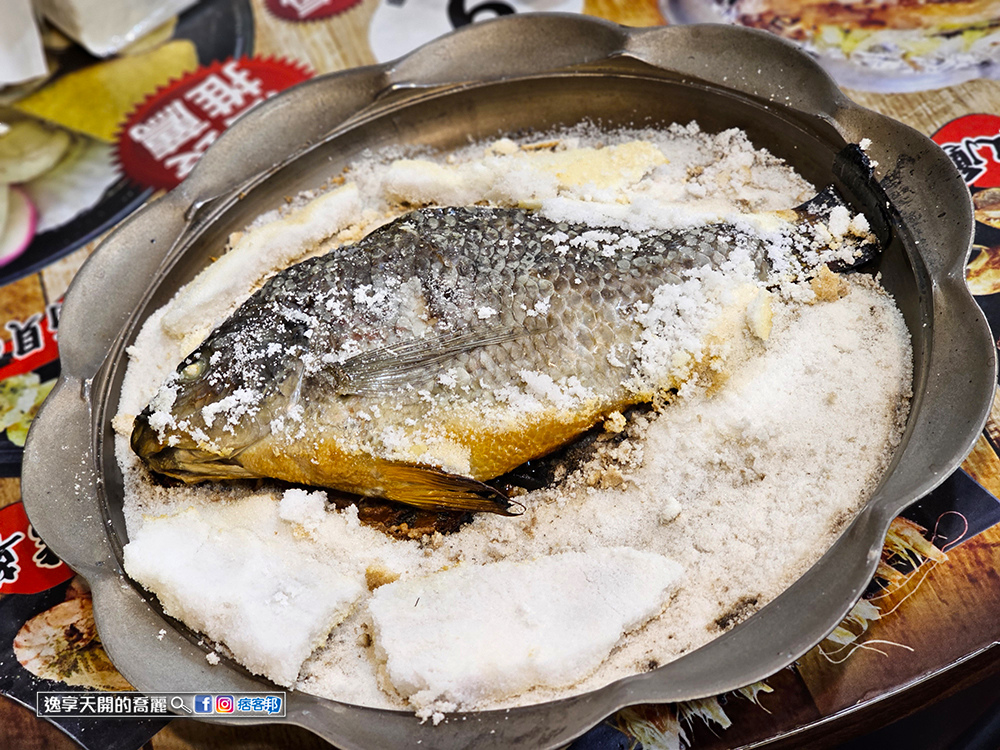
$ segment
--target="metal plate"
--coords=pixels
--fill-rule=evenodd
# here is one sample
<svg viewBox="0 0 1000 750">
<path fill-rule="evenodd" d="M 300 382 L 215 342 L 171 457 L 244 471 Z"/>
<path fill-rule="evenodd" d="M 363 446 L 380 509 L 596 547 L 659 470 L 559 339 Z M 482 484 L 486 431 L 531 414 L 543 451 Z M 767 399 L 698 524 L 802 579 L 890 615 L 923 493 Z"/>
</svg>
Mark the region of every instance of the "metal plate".
<svg viewBox="0 0 1000 750">
<path fill-rule="evenodd" d="M 902 124 L 858 107 L 845 98 L 818 65 L 791 45 L 765 33 L 725 26 L 629 29 L 578 16 L 531 14 L 478 24 L 431 43 L 396 62 L 319 78 L 283 93 L 239 122 L 211 148 L 187 181 L 122 225 L 81 270 L 66 299 L 60 336 L 63 374 L 29 434 L 21 489 L 32 522 L 51 548 L 90 581 L 99 633 L 115 665 L 139 690 L 250 691 L 267 684 L 230 662 L 211 668 L 194 635 L 162 613 L 122 571 L 121 549 L 127 538 L 121 508 L 121 478 L 112 454 L 110 418 L 116 411 L 125 352 L 143 320 L 208 263 L 229 233 L 296 191 L 316 186 L 366 149 L 395 143 L 450 148 L 477 138 L 592 120 L 607 125 L 660 125 L 697 120 L 708 132 L 739 125 L 754 141 L 786 159 L 814 184 L 838 183 L 853 202 L 867 199 L 832 173 L 833 156 L 844 144 L 870 138 L 892 218 L 893 240 L 878 269 L 905 316 L 915 348 L 914 401 L 901 446 L 875 495 L 824 557 L 787 591 L 747 621 L 698 650 L 653 671 L 623 679 L 585 695 L 522 708 L 457 715 L 436 727 L 420 723 L 411 713 L 359 707 L 297 693 L 289 694 L 288 721 L 305 726 L 342 748 L 438 747 L 543 748 L 562 746 L 619 708 L 638 703 L 686 700 L 714 695 L 763 679 L 792 662 L 830 632 L 857 601 L 874 571 L 890 519 L 949 476 L 971 448 L 988 414 L 996 377 L 991 335 L 963 280 L 974 228 L 969 193 L 951 162 L 931 141 Z"/>
</svg>

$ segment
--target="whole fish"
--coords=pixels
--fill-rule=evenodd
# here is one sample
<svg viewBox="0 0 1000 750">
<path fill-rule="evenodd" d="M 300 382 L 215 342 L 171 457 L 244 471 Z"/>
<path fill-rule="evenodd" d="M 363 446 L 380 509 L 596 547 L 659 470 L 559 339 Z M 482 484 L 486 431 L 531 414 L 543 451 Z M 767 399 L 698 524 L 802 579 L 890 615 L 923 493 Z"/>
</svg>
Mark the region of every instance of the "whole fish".
<svg viewBox="0 0 1000 750">
<path fill-rule="evenodd" d="M 653 398 L 657 390 L 679 385 L 634 377 L 643 325 L 636 319 L 661 285 L 681 283 L 686 270 L 722 266 L 738 249 L 749 256 L 761 280 L 771 272 L 767 246 L 756 234 L 725 224 L 639 234 L 552 221 L 521 209 L 471 207 L 420 209 L 404 215 L 352 245 L 343 246 L 277 273 L 185 359 L 134 423 L 131 446 L 153 471 L 188 481 L 265 477 L 395 500 L 421 507 L 512 512 L 511 501 L 484 482 L 564 445 L 612 413 Z M 817 221 L 816 200 L 784 215 L 804 226 Z M 820 201 L 828 214 L 829 195 Z"/>
</svg>

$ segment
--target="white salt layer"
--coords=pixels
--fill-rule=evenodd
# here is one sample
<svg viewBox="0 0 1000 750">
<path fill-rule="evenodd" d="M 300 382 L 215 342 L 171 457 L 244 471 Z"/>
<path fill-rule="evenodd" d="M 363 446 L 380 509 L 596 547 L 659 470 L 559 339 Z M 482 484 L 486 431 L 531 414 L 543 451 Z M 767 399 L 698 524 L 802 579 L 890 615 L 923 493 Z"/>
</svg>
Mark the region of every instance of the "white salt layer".
<svg viewBox="0 0 1000 750">
<path fill-rule="evenodd" d="M 818 559 L 876 486 L 900 437 L 909 397 L 910 357 L 907 330 L 891 299 L 866 280 L 846 277 L 848 296 L 820 303 L 808 284 L 788 284 L 765 294 L 742 267 L 684 275 L 686 293 L 675 300 L 662 293 L 642 314 L 652 335 L 639 342 L 642 365 L 681 370 L 690 380 L 662 415 L 609 419 L 620 442 L 609 441 L 580 466 L 558 464 L 555 485 L 517 497 L 526 511 L 516 518 L 481 515 L 454 533 L 397 538 L 361 523 L 357 507 L 327 508 L 319 492 L 215 483 L 165 487 L 155 482 L 128 445 L 134 419 L 198 338 L 288 258 L 287 221 L 307 207 L 296 200 L 247 229 L 253 240 L 237 241 L 244 289 L 229 286 L 220 260 L 208 270 L 223 286 L 192 284 L 193 307 L 184 291 L 149 319 L 133 345 L 116 418 L 116 450 L 125 479 L 128 572 L 160 597 L 168 611 L 230 648 L 249 667 L 298 690 L 367 706 L 417 709 L 426 716 L 478 699 L 477 709 L 521 705 L 578 694 L 685 655 L 773 599 Z M 302 236 L 295 252 L 320 253 L 323 243 L 354 241 L 411 205 L 432 201 L 538 206 L 549 219 L 587 222 L 603 235 L 614 231 L 621 245 L 646 228 L 671 229 L 719 219 L 746 223 L 747 215 L 798 205 L 817 191 L 736 130 L 706 135 L 693 124 L 657 131 L 599 132 L 582 128 L 541 144 L 476 144 L 432 162 L 415 153 L 387 153 L 349 167 L 364 209 L 340 232 Z M 532 572 L 545 585 L 546 566 L 570 552 L 589 561 L 585 578 L 602 581 L 607 567 L 627 566 L 627 555 L 650 554 L 667 580 L 667 553 L 684 567 L 684 578 L 659 612 L 670 585 L 608 595 L 593 607 L 639 601 L 638 614 L 611 617 L 612 626 L 556 665 L 546 653 L 575 637 L 576 623 L 563 612 L 545 620 L 526 583 L 509 603 L 495 598 Z M 436 666 L 431 654 L 451 655 L 439 633 L 461 612 L 473 619 L 453 626 L 471 643 L 480 611 L 493 613 L 493 648 L 503 648 L 503 659 Z M 527 403 L 584 392 L 556 390 L 545 371 L 513 369 L 510 390 Z M 504 628 L 520 619 L 529 639 L 546 644 L 531 655 Z M 776 272 L 785 273 L 790 247 L 775 240 L 770 258 Z M 385 446 L 403 455 L 414 443 L 412 429 Z M 172 335 L 160 321 L 166 316 L 195 326 Z M 572 673 L 578 652 L 602 663 Z M 864 217 L 848 217 L 847 233 L 865 234 Z M 427 588 L 416 608 L 406 597 L 421 580 Z M 396 602 L 373 628 L 377 601 Z M 609 353 L 609 367 L 624 368 L 625 351 Z M 457 371 L 445 370 L 439 381 L 460 388 Z M 558 638 L 548 636 L 545 623 L 562 623 Z M 595 179 L 594 162 L 615 179 Z M 632 586 L 651 576 L 645 564 Z M 543 598 L 544 607 L 574 606 Z M 480 319 L 491 320 L 493 308 L 482 307 Z M 403 628 L 406 615 L 423 618 Z"/>
<path fill-rule="evenodd" d="M 290 265 L 319 244 L 353 222 L 361 212 L 359 192 L 355 184 L 348 184 L 320 196 L 286 217 L 250 230 L 237 240 L 232 249 L 207 268 L 190 284 L 182 289 L 161 323 L 165 332 L 174 337 L 181 338 L 200 328 L 220 300 L 233 300 L 245 298 L 263 276 L 274 269 Z"/>
<path fill-rule="evenodd" d="M 402 580 L 377 588 L 368 605 L 374 627 L 374 648 L 393 687 L 420 710 L 441 703 L 469 708 L 485 700 L 498 700 L 537 687 L 571 686 L 598 668 L 621 638 L 659 613 L 683 575 L 680 565 L 659 554 L 617 547 L 559 554 L 518 563 L 505 561 L 484 565 L 463 565 L 424 577 Z"/>
<path fill-rule="evenodd" d="M 583 148 L 563 151 L 533 150 L 485 156 L 481 161 L 442 165 L 425 159 L 405 159 L 394 162 L 387 171 L 385 186 L 390 195 L 416 203 L 434 203 L 442 205 L 462 205 L 485 199 L 502 204 L 539 205 L 542 200 L 559 193 L 590 201 L 596 196 L 613 202 L 624 196 L 624 191 L 632 187 L 656 168 L 669 162 L 667 158 L 653 143 L 636 140 L 599 149 Z"/>
<path fill-rule="evenodd" d="M 125 564 L 132 578 L 156 593 L 166 613 L 181 620 L 214 640 L 222 641 L 242 664 L 284 686 L 293 684 L 305 659 L 326 637 L 331 627 L 341 621 L 364 591 L 363 580 L 317 560 L 291 534 L 276 540 L 268 522 L 258 530 L 250 524 L 238 527 L 191 507 L 174 515 L 148 519 L 124 549 Z M 251 521 L 256 512 L 267 512 L 249 501 L 232 510 Z"/>
<path fill-rule="evenodd" d="M 299 525 L 309 531 L 315 531 L 324 518 L 327 499 L 327 494 L 323 490 L 311 492 L 302 489 L 290 488 L 283 493 L 279 508 L 279 517 L 283 520 Z"/>
</svg>

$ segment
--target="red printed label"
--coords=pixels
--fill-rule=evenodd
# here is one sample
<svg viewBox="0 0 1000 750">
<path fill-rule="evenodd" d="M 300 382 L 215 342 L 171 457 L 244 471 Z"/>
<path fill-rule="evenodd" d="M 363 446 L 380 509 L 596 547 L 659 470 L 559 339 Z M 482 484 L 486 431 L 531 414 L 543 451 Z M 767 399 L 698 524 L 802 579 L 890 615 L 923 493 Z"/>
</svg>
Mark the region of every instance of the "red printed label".
<svg viewBox="0 0 1000 750">
<path fill-rule="evenodd" d="M 358 4 L 361 0 L 266 0 L 266 6 L 271 13 L 280 18 L 292 21 L 306 21 L 317 20 L 338 14 Z"/>
<path fill-rule="evenodd" d="M 189 174 L 205 151 L 233 122 L 266 99 L 287 88 L 310 78 L 312 73 L 299 64 L 277 59 L 242 58 L 204 66 L 153 94 L 130 115 L 119 134 L 117 146 L 120 165 L 130 178 L 144 186 L 169 189 L 174 187 Z"/>
<path fill-rule="evenodd" d="M 0 509 L 0 593 L 34 594 L 48 589 L 71 578 L 74 574 L 45 544 L 34 531 L 29 522 L 22 503 L 18 502 Z"/>
<path fill-rule="evenodd" d="M 979 188 L 1000 187 L 1000 116 L 987 114 L 972 114 L 955 119 L 945 125 L 932 136 L 933 140 L 939 144 L 959 170 L 968 186 L 974 186 Z"/>
<path fill-rule="evenodd" d="M 5 329 L 12 338 L 4 344 L 3 355 L 0 359 L 0 380 L 33 371 L 58 359 L 57 335 L 60 307 L 60 302 L 48 305 L 44 312 L 39 312 L 25 320 L 12 319 L 5 323 Z"/>
</svg>

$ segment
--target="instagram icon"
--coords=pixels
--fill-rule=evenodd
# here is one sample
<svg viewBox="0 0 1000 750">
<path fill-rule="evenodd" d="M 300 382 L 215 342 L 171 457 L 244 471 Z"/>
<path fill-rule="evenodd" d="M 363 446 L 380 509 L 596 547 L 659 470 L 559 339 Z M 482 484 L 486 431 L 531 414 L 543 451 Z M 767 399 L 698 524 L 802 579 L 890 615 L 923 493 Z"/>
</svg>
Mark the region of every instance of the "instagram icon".
<svg viewBox="0 0 1000 750">
<path fill-rule="evenodd" d="M 230 695 L 219 695 L 215 697 L 215 713 L 232 713 L 234 710 L 234 698 Z"/>
</svg>

